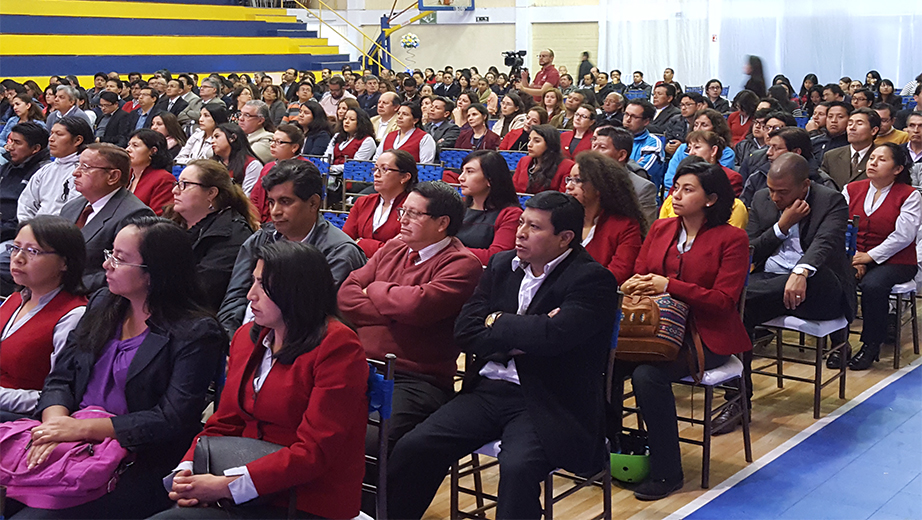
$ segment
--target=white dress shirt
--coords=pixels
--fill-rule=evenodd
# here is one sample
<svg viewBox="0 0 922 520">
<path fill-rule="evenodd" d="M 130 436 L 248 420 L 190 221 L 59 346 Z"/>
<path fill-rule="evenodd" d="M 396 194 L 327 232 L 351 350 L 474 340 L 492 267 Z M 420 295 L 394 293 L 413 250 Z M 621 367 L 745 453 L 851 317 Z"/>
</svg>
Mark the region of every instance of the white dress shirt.
<svg viewBox="0 0 922 520">
<path fill-rule="evenodd" d="M 400 149 L 409 139 L 415 132 L 422 132 L 423 136 L 419 144 L 419 163 L 430 164 L 434 161 L 436 150 L 436 145 L 432 136 L 417 128 L 413 128 L 410 132 L 403 134 L 398 130 L 397 136 L 393 145 L 393 149 Z M 383 138 L 377 148 L 374 157 L 375 161 L 384 151 L 385 142 Z"/>
<path fill-rule="evenodd" d="M 900 209 L 900 213 L 897 218 L 894 231 L 879 245 L 866 252 L 877 264 L 883 263 L 891 257 L 911 244 L 915 243 L 922 221 L 922 196 L 918 191 L 914 191 L 903 203 Z M 875 204 L 874 196 L 878 191 L 871 182 L 863 206 L 866 215 L 871 216 L 882 204 L 889 194 L 892 184 L 880 190 L 881 194 Z M 842 190 L 848 205 L 850 202 L 847 187 Z"/>
<path fill-rule="evenodd" d="M 369 160 L 373 158 L 376 148 L 375 140 L 370 138 L 364 138 L 353 158 L 356 160 Z M 354 137 L 337 144 L 335 141 L 338 134 L 335 134 L 329 143 L 324 155 L 332 159 L 334 151 L 334 147 L 338 147 L 340 151 L 344 150 L 352 141 Z M 330 166 L 330 173 L 343 173 L 344 165 L 339 164 Z"/>
<path fill-rule="evenodd" d="M 390 214 L 394 209 L 394 203 L 396 198 L 388 200 L 388 211 L 385 212 L 384 207 L 385 206 L 383 197 L 379 195 L 377 204 L 373 214 L 373 231 L 377 231 L 387 220 Z"/>
<path fill-rule="evenodd" d="M 423 248 L 418 251 L 419 257 L 414 263 L 414 265 L 419 265 L 433 257 L 450 244 L 451 240 L 451 237 L 445 237 L 445 238 L 437 242 Z M 414 251 L 411 247 L 409 251 Z"/>
</svg>

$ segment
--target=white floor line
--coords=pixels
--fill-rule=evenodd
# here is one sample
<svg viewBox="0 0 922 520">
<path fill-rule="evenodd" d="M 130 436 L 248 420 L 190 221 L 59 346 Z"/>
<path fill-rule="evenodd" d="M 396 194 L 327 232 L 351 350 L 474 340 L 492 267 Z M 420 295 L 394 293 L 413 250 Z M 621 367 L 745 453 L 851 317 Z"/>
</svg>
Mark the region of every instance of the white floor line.
<svg viewBox="0 0 922 520">
<path fill-rule="evenodd" d="M 665 520 L 677 520 L 682 519 L 699 509 L 754 473 L 796 446 L 827 425 L 856 406 L 864 402 L 875 394 L 917 367 L 922 364 L 922 358 L 917 358 L 916 360 L 888 376 L 870 388 L 819 420 L 784 443 L 708 491 L 688 504 L 671 514 L 665 517 Z"/>
</svg>

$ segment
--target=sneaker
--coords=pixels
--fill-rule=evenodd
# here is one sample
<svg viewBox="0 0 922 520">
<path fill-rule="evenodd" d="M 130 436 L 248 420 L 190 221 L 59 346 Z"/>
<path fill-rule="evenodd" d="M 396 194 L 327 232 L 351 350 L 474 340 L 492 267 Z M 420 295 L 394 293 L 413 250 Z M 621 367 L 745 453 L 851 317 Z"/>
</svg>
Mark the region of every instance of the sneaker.
<svg viewBox="0 0 922 520">
<path fill-rule="evenodd" d="M 647 501 L 659 500 L 667 497 L 682 488 L 684 484 L 684 477 L 681 473 L 677 479 L 647 480 L 638 485 L 634 491 L 634 495 L 638 500 Z"/>
</svg>

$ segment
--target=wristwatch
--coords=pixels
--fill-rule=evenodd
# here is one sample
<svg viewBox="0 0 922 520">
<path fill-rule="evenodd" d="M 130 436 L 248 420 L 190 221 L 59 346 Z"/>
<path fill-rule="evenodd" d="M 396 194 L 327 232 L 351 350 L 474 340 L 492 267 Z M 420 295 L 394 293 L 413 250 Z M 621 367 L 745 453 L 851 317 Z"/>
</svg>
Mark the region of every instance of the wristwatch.
<svg viewBox="0 0 922 520">
<path fill-rule="evenodd" d="M 497 311 L 490 314 L 486 317 L 485 322 L 485 326 L 489 328 L 493 325 L 495 321 L 502 313 L 501 311 Z"/>
<path fill-rule="evenodd" d="M 809 272 L 806 268 L 802 267 L 795 267 L 792 271 L 793 274 L 801 276 L 808 277 L 809 273 Z"/>
</svg>

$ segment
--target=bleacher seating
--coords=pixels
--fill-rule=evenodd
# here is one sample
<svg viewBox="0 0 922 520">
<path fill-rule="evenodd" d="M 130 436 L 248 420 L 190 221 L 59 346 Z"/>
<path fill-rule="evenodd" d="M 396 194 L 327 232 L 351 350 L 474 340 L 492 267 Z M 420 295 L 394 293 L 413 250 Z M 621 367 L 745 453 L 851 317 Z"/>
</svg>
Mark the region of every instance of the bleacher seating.
<svg viewBox="0 0 922 520">
<path fill-rule="evenodd" d="M 332 211 L 324 211 L 321 213 L 325 220 L 326 220 L 338 228 L 342 229 L 348 217 L 348 212 Z"/>
<path fill-rule="evenodd" d="M 514 171 L 517 166 L 519 161 L 527 154 L 526 152 L 500 151 L 500 153 L 506 161 L 508 166 L 511 171 Z"/>
<path fill-rule="evenodd" d="M 444 148 L 439 151 L 439 157 L 445 168 L 460 168 L 463 161 L 472 150 L 449 148 Z"/>
<path fill-rule="evenodd" d="M 418 164 L 418 182 L 424 182 L 442 180 L 443 166 L 439 164 Z"/>
</svg>

